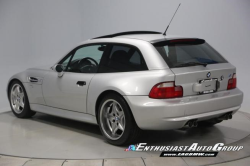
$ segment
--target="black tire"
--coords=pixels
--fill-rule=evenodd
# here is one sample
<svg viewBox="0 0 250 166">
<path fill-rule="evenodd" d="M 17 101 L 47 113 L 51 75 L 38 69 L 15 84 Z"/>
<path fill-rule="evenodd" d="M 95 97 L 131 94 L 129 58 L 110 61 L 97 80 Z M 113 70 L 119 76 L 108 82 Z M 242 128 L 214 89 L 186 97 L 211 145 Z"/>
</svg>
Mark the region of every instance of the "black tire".
<svg viewBox="0 0 250 166">
<path fill-rule="evenodd" d="M 117 145 L 127 145 L 135 142 L 139 136 L 141 132 L 135 121 L 131 111 L 128 105 L 122 96 L 119 95 L 114 93 L 109 93 L 111 94 L 106 95 L 101 101 L 99 105 L 97 119 L 100 129 L 102 133 L 105 138 L 110 144 Z M 123 110 L 125 118 L 125 129 L 123 132 L 123 133 L 119 139 L 115 140 L 110 139 L 105 133 L 103 128 L 101 124 L 100 125 L 101 120 L 101 116 L 100 112 L 103 105 L 107 100 L 114 100 L 119 103 Z"/>
<path fill-rule="evenodd" d="M 20 82 L 16 80 L 12 82 L 8 91 L 9 96 L 9 100 L 10 106 L 14 115 L 19 118 L 29 118 L 35 115 L 37 113 L 33 111 L 30 108 L 30 107 L 27 94 L 24 87 L 21 82 Z M 24 95 L 24 106 L 21 112 L 19 113 L 16 112 L 13 107 L 11 101 L 11 91 L 13 87 L 14 86 L 16 85 L 18 85 L 22 88 Z"/>
<path fill-rule="evenodd" d="M 222 122 L 222 120 L 212 119 L 211 120 L 203 121 L 198 122 L 198 127 L 210 127 L 214 126 L 214 125 Z"/>
</svg>

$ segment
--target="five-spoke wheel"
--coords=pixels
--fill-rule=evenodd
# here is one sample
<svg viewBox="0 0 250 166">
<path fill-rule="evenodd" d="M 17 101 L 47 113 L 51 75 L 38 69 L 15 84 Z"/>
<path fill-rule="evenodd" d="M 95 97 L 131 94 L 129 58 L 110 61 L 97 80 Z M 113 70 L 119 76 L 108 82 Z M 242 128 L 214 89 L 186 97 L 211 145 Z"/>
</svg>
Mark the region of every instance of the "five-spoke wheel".
<svg viewBox="0 0 250 166">
<path fill-rule="evenodd" d="M 115 140 L 119 139 L 122 135 L 125 129 L 125 118 L 124 113 L 122 108 L 118 102 L 112 99 L 105 101 L 105 103 L 103 103 L 100 113 L 101 118 L 100 121 L 101 126 L 104 131 L 104 132 L 106 135 L 108 137 L 113 140 Z"/>
<path fill-rule="evenodd" d="M 99 106 L 98 111 L 98 122 L 102 133 L 105 137 L 109 143 L 116 145 L 121 145 L 131 143 L 136 139 L 140 132 L 140 130 L 136 124 L 131 111 L 128 105 L 122 96 L 119 95 L 114 93 L 110 93 L 105 96 L 102 100 Z"/>
</svg>

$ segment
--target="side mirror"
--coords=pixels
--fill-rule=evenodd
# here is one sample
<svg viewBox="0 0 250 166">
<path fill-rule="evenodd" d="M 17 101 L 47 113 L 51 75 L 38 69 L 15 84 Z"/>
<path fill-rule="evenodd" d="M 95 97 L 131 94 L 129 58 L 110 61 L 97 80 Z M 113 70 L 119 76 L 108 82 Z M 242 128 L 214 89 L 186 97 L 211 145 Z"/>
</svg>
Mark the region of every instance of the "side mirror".
<svg viewBox="0 0 250 166">
<path fill-rule="evenodd" d="M 56 65 L 55 69 L 57 73 L 58 71 L 58 77 L 62 77 L 64 73 L 63 70 L 63 66 L 60 64 L 59 64 L 57 65 Z"/>
</svg>

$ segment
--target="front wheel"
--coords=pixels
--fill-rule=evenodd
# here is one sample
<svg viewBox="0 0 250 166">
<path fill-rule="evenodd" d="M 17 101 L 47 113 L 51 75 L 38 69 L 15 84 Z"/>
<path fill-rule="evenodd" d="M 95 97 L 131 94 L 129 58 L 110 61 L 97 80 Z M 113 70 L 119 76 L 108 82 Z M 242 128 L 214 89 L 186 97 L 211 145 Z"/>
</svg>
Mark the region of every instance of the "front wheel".
<svg viewBox="0 0 250 166">
<path fill-rule="evenodd" d="M 33 116 L 36 112 L 30 110 L 29 102 L 28 99 L 27 94 L 22 84 L 18 81 L 13 81 L 11 85 L 9 91 L 9 98 L 10 104 L 12 111 L 16 117 L 21 118 L 29 118 Z"/>
<path fill-rule="evenodd" d="M 125 100 L 119 95 L 115 94 L 109 94 L 103 98 L 100 104 L 98 114 L 98 122 L 102 133 L 108 142 L 114 145 L 120 145 L 132 143 L 138 136 L 140 132 L 140 130 L 136 124 L 130 109 L 127 104 Z"/>
</svg>

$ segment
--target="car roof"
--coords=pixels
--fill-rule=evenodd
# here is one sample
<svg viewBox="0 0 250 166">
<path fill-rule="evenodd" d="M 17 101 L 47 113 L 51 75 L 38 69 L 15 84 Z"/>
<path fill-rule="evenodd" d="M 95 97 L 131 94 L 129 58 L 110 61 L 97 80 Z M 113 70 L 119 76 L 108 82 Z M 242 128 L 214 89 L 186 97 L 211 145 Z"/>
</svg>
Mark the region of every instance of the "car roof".
<svg viewBox="0 0 250 166">
<path fill-rule="evenodd" d="M 158 41 L 171 39 L 178 38 L 184 38 L 182 37 L 173 35 L 169 35 L 165 36 L 161 34 L 140 34 L 136 35 L 128 35 L 118 36 L 114 38 L 126 38 L 135 39 L 142 40 L 150 42 L 156 42 Z"/>
<path fill-rule="evenodd" d="M 156 42 L 171 39 L 186 38 L 188 37 L 184 37 L 173 35 L 164 35 L 160 32 L 150 31 L 129 31 L 127 32 L 122 32 L 109 35 L 102 36 L 94 38 L 92 39 L 100 39 L 117 38 L 121 38 L 134 39 L 147 41 L 152 43 Z"/>
</svg>

